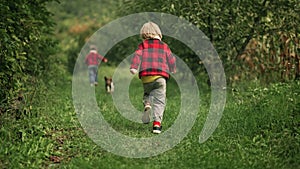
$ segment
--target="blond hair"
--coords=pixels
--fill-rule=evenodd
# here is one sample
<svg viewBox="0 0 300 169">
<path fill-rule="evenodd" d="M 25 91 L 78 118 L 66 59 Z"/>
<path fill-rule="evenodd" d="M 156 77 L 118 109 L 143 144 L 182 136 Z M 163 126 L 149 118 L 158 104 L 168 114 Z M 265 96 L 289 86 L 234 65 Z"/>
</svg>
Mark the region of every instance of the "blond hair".
<svg viewBox="0 0 300 169">
<path fill-rule="evenodd" d="M 97 50 L 97 49 L 96 45 L 90 45 L 90 50 Z"/>
<path fill-rule="evenodd" d="M 140 31 L 140 34 L 143 39 L 153 39 L 157 38 L 162 39 L 162 34 L 160 29 L 158 25 L 154 23 L 149 21 L 150 22 L 145 23 L 142 27 Z"/>
</svg>

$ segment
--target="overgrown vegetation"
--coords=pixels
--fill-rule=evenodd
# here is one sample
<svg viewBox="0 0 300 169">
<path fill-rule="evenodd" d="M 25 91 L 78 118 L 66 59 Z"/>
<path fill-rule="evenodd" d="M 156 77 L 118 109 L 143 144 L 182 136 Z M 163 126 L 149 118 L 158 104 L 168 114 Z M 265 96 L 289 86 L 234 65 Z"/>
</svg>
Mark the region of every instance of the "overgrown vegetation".
<svg viewBox="0 0 300 169">
<path fill-rule="evenodd" d="M 33 2 L 25 1 L 11 1 L 5 0 L 0 2 L 1 14 L 0 26 L 1 30 L 0 35 L 1 40 L 0 75 L 1 80 L 0 83 L 0 114 L 10 110 L 13 112 L 18 110 L 22 112 L 24 108 L 24 104 L 28 109 L 31 105 L 31 101 L 35 95 L 36 89 L 41 81 L 41 76 L 45 79 L 50 78 L 49 73 L 50 75 L 51 64 L 54 63 L 52 55 L 56 52 L 56 43 L 52 35 L 54 23 L 50 17 L 50 14 L 46 8 L 46 3 L 52 0 L 40 0 Z"/>
<path fill-rule="evenodd" d="M 81 0 L 55 2 L 50 0 L 38 0 L 33 2 L 24 0 L 14 1 L 2 0 L 0 4 L 1 17 L 0 22 L 1 52 L 0 63 L 0 168 L 202 168 L 299 168 L 300 164 L 300 113 L 300 94 L 299 81 L 294 81 L 299 74 L 299 4 L 296 0 L 262 1 L 235 1 L 225 2 L 217 0 L 205 1 L 120 1 L 101 0 L 79 1 Z M 82 46 L 97 29 L 116 18 L 128 14 L 147 11 L 163 12 L 181 16 L 199 27 L 211 39 L 223 61 L 229 81 L 227 89 L 227 102 L 223 116 L 217 129 L 209 140 L 202 144 L 197 141 L 210 106 L 210 88 L 206 83 L 205 69 L 195 59 L 195 55 L 181 43 L 171 38 L 165 37 L 170 46 L 194 71 L 199 87 L 201 102 L 198 117 L 194 126 L 185 139 L 172 149 L 155 157 L 135 159 L 118 156 L 108 152 L 93 142 L 86 134 L 76 116 L 72 101 L 71 89 L 72 75 L 74 63 Z M 119 62 L 134 50 L 140 38 L 132 37 L 112 48 L 107 55 L 110 62 L 99 69 L 99 85 L 96 89 L 96 98 L 101 112 L 114 129 L 132 137 L 151 137 L 151 125 L 138 124 L 122 118 L 115 107 L 110 94 L 105 93 L 103 75 L 111 76 Z M 180 93 L 175 81 L 171 79 L 168 83 L 167 95 L 168 99 L 164 123 L 164 130 L 172 126 L 180 108 Z M 131 84 L 129 92 L 132 103 L 137 109 L 142 110 L 142 90 L 140 81 L 136 78 Z"/>
<path fill-rule="evenodd" d="M 43 168 L 48 167 L 71 168 L 189 168 L 293 168 L 299 167 L 300 147 L 299 124 L 300 118 L 299 114 L 300 108 L 299 95 L 300 97 L 299 83 L 278 83 L 266 88 L 255 85 L 243 91 L 237 88 L 228 91 L 228 98 L 223 117 L 216 131 L 208 141 L 202 144 L 198 143 L 198 137 L 206 117 L 210 102 L 209 89 L 200 88 L 201 105 L 196 123 L 186 138 L 174 148 L 160 155 L 149 158 L 134 159 L 117 156 L 106 151 L 96 144 L 86 135 L 79 122 L 74 111 L 71 98 L 71 82 L 66 80 L 63 84 L 51 87 L 47 92 L 40 91 L 32 109 L 35 115 L 18 120 L 11 119 L 10 115 L 1 116 L 1 127 L 0 134 L 1 138 L 0 161 L 2 168 Z M 151 137 L 151 125 L 138 124 L 122 118 L 116 109 L 110 94 L 106 94 L 103 79 L 99 82 L 104 86 L 99 86 L 96 90 L 97 101 L 102 113 L 106 119 L 114 128 L 120 132 L 133 137 Z M 168 84 L 168 102 L 165 114 L 164 130 L 172 126 L 177 114 L 172 110 L 179 110 L 180 94 L 177 89 L 176 83 L 172 80 Z M 134 79 L 130 87 L 130 97 L 137 109 L 141 109 L 142 88 L 138 79 Z M 99 73 L 100 77 L 114 71 L 114 67 L 102 66 Z"/>
<path fill-rule="evenodd" d="M 264 83 L 268 83 L 298 79 L 300 75 L 299 36 L 300 31 L 298 26 L 300 22 L 299 15 L 300 6 L 297 0 L 284 0 L 272 1 L 266 0 L 244 1 L 224 1 L 220 0 L 198 1 L 185 0 L 187 1 L 176 0 L 152 1 L 143 0 L 139 1 L 124 1 L 124 9 L 123 7 L 119 15 L 129 14 L 147 11 L 162 12 L 172 14 L 176 16 L 184 18 L 198 27 L 212 42 L 223 62 L 230 84 L 236 81 L 251 80 L 258 79 Z M 176 55 L 183 57 L 185 61 L 193 63 L 192 69 L 199 72 L 202 65 L 194 61 L 195 56 L 189 51 L 183 50 Z M 181 45 L 176 43 L 170 46 L 175 49 L 182 49 Z"/>
</svg>

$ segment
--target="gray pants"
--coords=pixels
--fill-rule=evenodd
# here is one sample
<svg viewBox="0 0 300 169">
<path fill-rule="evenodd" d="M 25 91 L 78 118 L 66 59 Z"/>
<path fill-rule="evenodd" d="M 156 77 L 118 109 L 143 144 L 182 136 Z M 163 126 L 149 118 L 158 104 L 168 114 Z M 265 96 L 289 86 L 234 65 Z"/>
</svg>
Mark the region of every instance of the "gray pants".
<svg viewBox="0 0 300 169">
<path fill-rule="evenodd" d="M 98 66 L 96 65 L 90 65 L 89 67 L 88 65 L 89 75 L 89 79 L 91 84 L 95 84 L 93 83 L 98 82 Z"/>
<path fill-rule="evenodd" d="M 144 90 L 144 94 L 143 101 L 144 105 L 149 104 L 152 106 L 153 117 L 154 121 L 156 121 L 161 122 L 163 118 L 163 114 L 165 109 L 166 93 L 166 82 L 165 78 L 159 78 L 154 81 L 155 82 L 148 83 L 144 83 L 143 86 Z"/>
</svg>

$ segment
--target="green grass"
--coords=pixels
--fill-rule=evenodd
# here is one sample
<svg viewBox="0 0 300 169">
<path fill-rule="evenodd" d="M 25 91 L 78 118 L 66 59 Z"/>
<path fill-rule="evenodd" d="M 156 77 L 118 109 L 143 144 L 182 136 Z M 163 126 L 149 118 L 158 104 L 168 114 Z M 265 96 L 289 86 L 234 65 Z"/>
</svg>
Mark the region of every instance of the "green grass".
<svg viewBox="0 0 300 169">
<path fill-rule="evenodd" d="M 1 115 L 0 124 L 1 147 L 0 152 L 0 168 L 127 168 L 205 168 L 256 168 L 287 168 L 300 168 L 300 131 L 299 127 L 300 121 L 300 92 L 299 83 L 292 83 L 288 84 L 280 83 L 272 85 L 266 88 L 262 87 L 250 87 L 243 91 L 237 88 L 233 89 L 228 88 L 227 101 L 223 116 L 217 129 L 209 139 L 201 145 L 197 140 L 205 121 L 210 101 L 209 89 L 200 88 L 201 103 L 197 119 L 193 127 L 182 141 L 173 148 L 157 156 L 146 158 L 128 158 L 112 154 L 96 144 L 86 135 L 80 124 L 74 111 L 71 92 L 71 78 L 67 77 L 65 81 L 56 84 L 51 84 L 50 88 L 39 91 L 31 112 L 18 120 L 8 113 Z M 113 75 L 114 69 L 103 65 L 99 73 L 99 85 L 96 90 L 97 101 L 103 115 L 115 130 L 124 134 L 134 137 L 152 137 L 151 124 L 147 125 L 132 122 L 121 116 L 114 105 L 111 95 L 105 93 L 103 75 Z M 168 84 L 167 96 L 168 100 L 163 123 L 165 130 L 171 126 L 176 118 L 180 107 L 180 96 L 177 85 L 171 80 Z M 138 79 L 134 78 L 130 85 L 130 100 L 136 109 L 142 110 L 142 86 Z"/>
</svg>

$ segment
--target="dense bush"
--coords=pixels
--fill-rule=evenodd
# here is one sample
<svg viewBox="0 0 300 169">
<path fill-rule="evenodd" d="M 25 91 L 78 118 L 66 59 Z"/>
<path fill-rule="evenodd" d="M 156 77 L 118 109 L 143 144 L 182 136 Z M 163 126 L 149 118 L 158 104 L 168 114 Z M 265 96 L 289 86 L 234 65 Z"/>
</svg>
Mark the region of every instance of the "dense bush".
<svg viewBox="0 0 300 169">
<path fill-rule="evenodd" d="M 122 16 L 140 12 L 160 12 L 172 14 L 176 16 L 181 17 L 196 25 L 199 29 L 203 31 L 213 44 L 223 62 L 228 77 L 228 81 L 260 79 L 266 83 L 299 79 L 300 74 L 299 37 L 299 12 L 300 6 L 297 0 L 283 0 L 273 1 L 265 0 L 243 1 L 229 1 L 216 0 L 204 1 L 176 0 L 154 1 L 141 0 L 139 1 L 130 1 L 124 0 L 124 6 L 118 15 Z M 192 64 L 192 69 L 199 70 L 200 62 L 195 62 L 194 57 L 185 50 L 181 50 L 178 55 L 184 58 L 185 61 Z M 171 49 L 179 49 L 182 47 L 176 43 L 171 45 Z"/>
<path fill-rule="evenodd" d="M 26 101 L 30 101 L 34 94 L 34 88 L 38 85 L 40 78 L 45 76 L 48 72 L 52 62 L 51 59 L 51 55 L 54 54 L 56 47 L 56 43 L 52 38 L 53 26 L 54 24 L 51 19 L 50 14 L 46 8 L 46 3 L 53 0 L 35 0 L 37 1 L 20 0 L 16 1 L 2 0 L 0 3 L 0 37 L 1 41 L 0 74 L 1 81 L 0 82 L 0 106 L 0 113 L 7 110 L 16 109 Z"/>
</svg>

